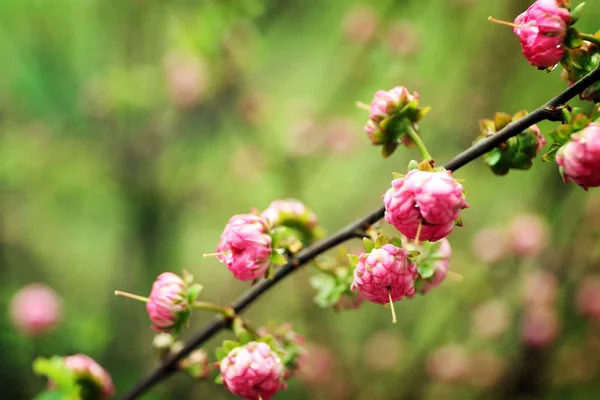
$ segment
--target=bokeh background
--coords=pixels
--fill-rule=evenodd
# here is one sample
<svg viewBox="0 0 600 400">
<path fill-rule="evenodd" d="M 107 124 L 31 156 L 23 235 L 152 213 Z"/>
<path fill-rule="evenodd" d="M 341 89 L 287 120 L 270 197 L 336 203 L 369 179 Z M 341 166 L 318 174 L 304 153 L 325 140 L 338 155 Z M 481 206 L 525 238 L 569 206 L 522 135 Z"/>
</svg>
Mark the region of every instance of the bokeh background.
<svg viewBox="0 0 600 400">
<path fill-rule="evenodd" d="M 470 145 L 478 133 L 478 120 L 496 112 L 535 108 L 565 87 L 557 70 L 547 75 L 526 64 L 511 28 L 487 22 L 488 15 L 510 21 L 530 4 L 526 1 L 427 0 L 329 1 L 305 0 L 5 0 L 0 3 L 0 301 L 0 385 L 4 399 L 30 399 L 47 385 L 31 371 L 35 357 L 86 352 L 109 370 L 121 395 L 156 364 L 152 330 L 143 304 L 112 295 L 115 288 L 146 295 L 159 272 L 188 270 L 204 285 L 203 300 L 226 304 L 245 290 L 216 259 L 204 259 L 201 254 L 213 251 L 229 216 L 264 208 L 275 198 L 297 197 L 316 211 L 324 228 L 331 232 L 380 205 L 393 171 L 402 171 L 417 151 L 403 148 L 384 161 L 362 131 L 368 113 L 354 106 L 356 101 L 369 102 L 376 90 L 402 85 L 419 92 L 422 104 L 434 107 L 422 123 L 422 137 L 440 164 Z M 254 325 L 288 321 L 311 343 L 310 367 L 277 398 L 346 399 L 592 398 L 600 394 L 600 319 L 599 259 L 600 194 L 562 183 L 556 165 L 535 161 L 533 170 L 496 177 L 479 160 L 455 173 L 464 180 L 471 208 L 463 212 L 465 226 L 452 233 L 452 270 L 465 278 L 460 282 L 450 279 L 430 294 L 395 304 L 399 322 L 391 325 L 389 309 L 371 304 L 341 313 L 315 306 L 309 267 L 294 275 L 256 302 L 246 314 Z M 52 286 L 62 300 L 62 323 L 43 335 L 26 335 L 12 323 L 9 307 L 17 290 L 34 281 Z M 177 375 L 156 387 L 144 399 L 232 399 L 223 387 Z M 582 31 L 593 32 L 600 17 L 600 7 L 590 1 L 579 24 Z M 197 312 L 185 337 L 213 317 Z M 231 333 L 224 332 L 205 346 L 209 353 Z M 554 125 L 542 122 L 545 133 Z"/>
</svg>

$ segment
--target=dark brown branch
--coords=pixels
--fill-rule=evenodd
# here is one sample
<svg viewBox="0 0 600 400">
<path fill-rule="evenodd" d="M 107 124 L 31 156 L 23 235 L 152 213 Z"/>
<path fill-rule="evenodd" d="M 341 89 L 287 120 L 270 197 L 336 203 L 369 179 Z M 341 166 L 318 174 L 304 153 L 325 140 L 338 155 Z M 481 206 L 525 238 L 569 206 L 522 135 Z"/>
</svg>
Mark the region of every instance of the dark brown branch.
<svg viewBox="0 0 600 400">
<path fill-rule="evenodd" d="M 495 134 L 481 141 L 458 155 L 443 166 L 447 169 L 454 171 L 481 156 L 491 150 L 499 144 L 516 135 L 532 125 L 545 120 L 558 121 L 562 118 L 561 106 L 584 90 L 600 80 L 600 67 L 599 67 L 536 110 L 519 120 L 512 122 Z M 250 289 L 231 305 L 236 313 L 240 313 L 259 297 L 280 281 L 302 266 L 324 252 L 348 240 L 356 237 L 356 233 L 366 229 L 384 217 L 385 208 L 381 206 L 369 214 L 354 222 L 323 240 L 301 251 L 285 265 L 279 269 L 272 279 L 263 281 Z M 194 335 L 180 352 L 170 357 L 144 378 L 129 392 L 123 396 L 123 400 L 135 399 L 172 373 L 176 371 L 177 362 L 220 331 L 228 326 L 228 321 L 218 316 Z"/>
</svg>

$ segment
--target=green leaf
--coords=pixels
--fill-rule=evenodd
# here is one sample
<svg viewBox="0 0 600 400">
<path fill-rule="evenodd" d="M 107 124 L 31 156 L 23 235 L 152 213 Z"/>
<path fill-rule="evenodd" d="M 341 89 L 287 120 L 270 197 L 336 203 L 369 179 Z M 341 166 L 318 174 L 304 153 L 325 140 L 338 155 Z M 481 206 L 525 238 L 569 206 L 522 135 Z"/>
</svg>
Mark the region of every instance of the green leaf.
<svg viewBox="0 0 600 400">
<path fill-rule="evenodd" d="M 222 374 L 220 374 L 215 378 L 214 382 L 217 384 L 223 384 Z"/>
<path fill-rule="evenodd" d="M 33 370 L 38 375 L 45 376 L 54 383 L 58 391 L 67 399 L 78 399 L 80 395 L 80 388 L 76 381 L 76 375 L 73 370 L 67 367 L 62 357 L 55 356 L 49 359 L 45 358 L 38 358 L 33 363 Z"/>
<path fill-rule="evenodd" d="M 585 3 L 583 2 L 578 5 L 570 12 L 571 16 L 571 20 L 569 24 L 572 25 L 579 19 L 583 10 Z"/>
<path fill-rule="evenodd" d="M 254 336 L 249 332 L 246 330 L 245 330 L 241 332 L 240 333 L 238 338 L 241 345 L 244 345 L 251 342 L 255 340 Z"/>
<path fill-rule="evenodd" d="M 65 396 L 65 394 L 59 391 L 53 390 L 47 390 L 37 395 L 33 400 L 78 400 L 78 398 L 76 397 L 71 397 Z"/>
<path fill-rule="evenodd" d="M 417 266 L 417 267 L 419 274 L 423 279 L 427 279 L 433 276 L 435 272 L 435 270 L 431 264 L 429 263 L 424 263 Z"/>
<path fill-rule="evenodd" d="M 543 158 L 541 158 L 543 162 L 555 162 L 556 158 L 556 155 L 558 151 L 561 147 L 560 143 L 554 142 L 548 152 L 541 157 Z"/>
<path fill-rule="evenodd" d="M 359 256 L 354 254 L 348 254 L 347 256 L 349 260 L 351 266 L 355 266 L 358 264 L 359 260 Z"/>
<path fill-rule="evenodd" d="M 273 251 L 270 258 L 270 262 L 276 265 L 283 265 L 287 264 L 288 261 L 286 257 L 278 251 L 276 250 L 277 251 Z"/>
<path fill-rule="evenodd" d="M 509 114 L 501 112 L 497 112 L 494 116 L 494 122 L 495 130 L 498 131 L 502 129 L 512 121 L 512 117 Z"/>
<path fill-rule="evenodd" d="M 411 251 L 407 251 L 407 252 L 410 256 L 414 258 L 419 256 L 421 253 L 420 251 L 416 250 L 409 250 Z"/>
<path fill-rule="evenodd" d="M 217 360 L 218 361 L 220 362 L 222 360 L 230 353 L 227 351 L 222 347 L 218 347 L 215 351 L 215 356 Z"/>
<path fill-rule="evenodd" d="M 487 153 L 485 157 L 485 161 L 488 166 L 493 166 L 499 163 L 502 157 L 502 152 L 499 148 L 494 148 L 494 149 Z"/>
<path fill-rule="evenodd" d="M 365 250 L 366 253 L 368 253 L 372 251 L 375 246 L 374 242 L 371 239 L 367 238 L 363 238 L 363 243 Z"/>
<path fill-rule="evenodd" d="M 384 142 L 381 153 L 384 158 L 388 158 L 391 154 L 393 154 L 396 149 L 398 145 L 396 142 L 389 142 L 389 141 L 385 143 Z"/>
<path fill-rule="evenodd" d="M 240 347 L 240 343 L 236 341 L 228 340 L 224 340 L 221 347 L 228 353 L 232 350 L 238 347 Z"/>
<path fill-rule="evenodd" d="M 376 239 L 374 245 L 374 246 L 376 249 L 380 248 L 385 245 L 389 243 L 388 240 L 386 236 L 382 234 L 380 234 Z"/>
<path fill-rule="evenodd" d="M 188 299 L 189 303 L 191 303 L 195 301 L 203 289 L 203 286 L 200 284 L 194 284 L 188 287 Z"/>
<path fill-rule="evenodd" d="M 418 168 L 419 164 L 418 161 L 414 160 L 412 160 L 408 163 L 407 170 L 410 171 Z"/>
<path fill-rule="evenodd" d="M 402 240 L 398 237 L 393 237 L 392 239 L 391 237 L 390 244 L 391 244 L 399 248 L 402 248 Z"/>
<path fill-rule="evenodd" d="M 399 179 L 404 177 L 404 175 L 396 172 L 392 172 L 392 175 L 394 179 Z"/>
</svg>

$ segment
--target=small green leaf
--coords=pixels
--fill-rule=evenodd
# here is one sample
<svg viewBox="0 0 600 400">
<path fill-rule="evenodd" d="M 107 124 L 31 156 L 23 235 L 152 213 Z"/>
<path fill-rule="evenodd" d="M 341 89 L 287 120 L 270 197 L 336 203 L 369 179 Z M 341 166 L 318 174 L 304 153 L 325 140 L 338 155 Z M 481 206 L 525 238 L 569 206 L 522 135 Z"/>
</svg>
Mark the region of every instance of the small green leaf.
<svg viewBox="0 0 600 400">
<path fill-rule="evenodd" d="M 399 248 L 402 248 L 402 240 L 398 237 L 394 237 L 390 240 L 390 244 L 391 244 Z"/>
<path fill-rule="evenodd" d="M 381 234 L 376 238 L 374 246 L 376 249 L 380 248 L 385 245 L 389 243 L 387 238 L 385 235 Z"/>
<path fill-rule="evenodd" d="M 348 254 L 347 256 L 349 260 L 351 266 L 353 266 L 353 267 L 357 265 L 359 260 L 359 256 L 354 254 Z"/>
<path fill-rule="evenodd" d="M 394 179 L 399 179 L 404 177 L 404 175 L 396 172 L 392 172 L 392 175 Z"/>
<path fill-rule="evenodd" d="M 235 341 L 229 340 L 224 340 L 222 344 L 222 348 L 228 353 L 232 350 L 238 347 L 240 347 L 240 343 Z"/>
<path fill-rule="evenodd" d="M 420 276 L 424 279 L 427 279 L 431 277 L 435 274 L 435 270 L 430 263 L 424 263 L 422 264 L 417 266 L 418 271 Z"/>
<path fill-rule="evenodd" d="M 273 251 L 270 258 L 271 263 L 272 263 L 276 265 L 283 265 L 287 264 L 288 261 L 286 257 L 278 251 Z"/>
<path fill-rule="evenodd" d="M 572 25 L 579 19 L 583 10 L 585 3 L 583 2 L 578 5 L 570 12 L 571 14 L 571 20 L 569 24 Z"/>
<path fill-rule="evenodd" d="M 558 143 L 554 142 L 548 152 L 541 157 L 543 158 L 541 158 L 543 162 L 555 162 L 556 158 L 556 155 L 558 151 L 562 146 Z"/>
<path fill-rule="evenodd" d="M 454 226 L 463 227 L 463 221 L 462 217 L 457 218 L 454 222 Z"/>
<path fill-rule="evenodd" d="M 485 161 L 488 166 L 493 166 L 499 163 L 502 157 L 502 152 L 499 148 L 495 148 L 489 152 L 485 155 Z"/>
<path fill-rule="evenodd" d="M 418 257 L 421 253 L 420 251 L 416 250 L 411 250 L 406 252 L 413 258 Z"/>
<path fill-rule="evenodd" d="M 227 351 L 222 347 L 218 347 L 215 351 L 215 356 L 217 360 L 218 361 L 220 362 L 222 360 L 230 353 Z"/>
<path fill-rule="evenodd" d="M 73 398 L 71 398 L 67 396 L 63 393 L 59 391 L 53 390 L 47 390 L 37 395 L 33 400 L 75 400 L 79 399 L 77 397 Z"/>
<path fill-rule="evenodd" d="M 370 253 L 373 249 L 375 246 L 374 242 L 371 239 L 367 238 L 363 238 L 363 243 L 365 250 L 366 253 Z"/>
<path fill-rule="evenodd" d="M 191 303 L 195 301 L 203 289 L 203 286 L 200 284 L 192 284 L 192 285 L 188 287 L 188 299 L 189 303 Z"/>
<path fill-rule="evenodd" d="M 396 142 L 392 142 L 388 141 L 383 144 L 381 153 L 384 158 L 388 158 L 391 154 L 393 154 L 396 149 L 398 145 Z"/>
<path fill-rule="evenodd" d="M 249 332 L 246 330 L 245 330 L 241 332 L 240 333 L 238 338 L 241 345 L 244 345 L 251 342 L 255 340 L 254 336 Z"/>
<path fill-rule="evenodd" d="M 217 384 L 223 384 L 222 374 L 220 374 L 215 378 L 214 382 Z"/>
<path fill-rule="evenodd" d="M 418 168 L 419 164 L 416 160 L 412 160 L 408 163 L 407 170 L 410 171 Z"/>
</svg>

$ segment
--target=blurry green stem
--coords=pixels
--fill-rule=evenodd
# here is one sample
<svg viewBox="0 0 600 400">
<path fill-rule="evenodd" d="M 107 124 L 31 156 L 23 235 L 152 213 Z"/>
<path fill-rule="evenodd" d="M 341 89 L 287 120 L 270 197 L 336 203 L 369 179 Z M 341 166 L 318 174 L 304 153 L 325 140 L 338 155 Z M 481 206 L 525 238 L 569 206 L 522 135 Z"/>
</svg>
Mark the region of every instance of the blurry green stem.
<svg viewBox="0 0 600 400">
<path fill-rule="evenodd" d="M 407 130 L 408 135 L 413 141 L 415 143 L 423 158 L 423 160 L 431 160 L 433 159 L 429 153 L 424 143 L 417 132 L 416 132 L 412 126 L 409 126 Z"/>
<path fill-rule="evenodd" d="M 590 34 L 580 33 L 581 38 L 584 40 L 594 44 L 598 46 L 600 46 L 600 38 L 598 38 L 595 36 Z"/>
<path fill-rule="evenodd" d="M 192 303 L 192 308 L 199 310 L 203 310 L 210 311 L 220 314 L 227 318 L 230 317 L 230 311 L 229 311 L 224 307 L 208 302 L 196 301 Z"/>
</svg>

